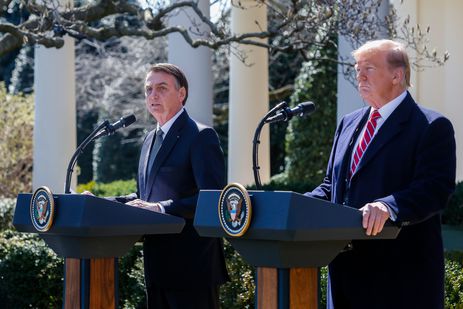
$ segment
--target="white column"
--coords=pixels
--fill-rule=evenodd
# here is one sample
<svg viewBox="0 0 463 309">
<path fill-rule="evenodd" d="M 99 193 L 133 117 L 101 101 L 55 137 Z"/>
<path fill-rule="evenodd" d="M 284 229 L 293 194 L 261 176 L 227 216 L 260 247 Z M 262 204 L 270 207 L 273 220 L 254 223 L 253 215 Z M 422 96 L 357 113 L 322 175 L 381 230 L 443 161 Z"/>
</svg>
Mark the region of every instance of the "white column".
<svg viewBox="0 0 463 309">
<path fill-rule="evenodd" d="M 233 52 L 230 56 L 230 89 L 229 112 L 229 136 L 228 159 L 228 182 L 240 182 L 245 185 L 254 183 L 252 167 L 252 141 L 255 130 L 260 120 L 268 110 L 268 53 L 266 49 L 247 45 L 242 45 L 237 48 L 246 54 L 246 65 Z M 267 7 L 254 0 L 243 0 L 239 3 L 247 9 L 232 7 L 231 14 L 231 28 L 233 33 L 258 32 L 267 30 Z M 261 136 L 261 143 L 259 149 L 260 176 L 263 184 L 270 179 L 269 133 L 268 126 L 265 126 Z"/>
<path fill-rule="evenodd" d="M 35 78 L 34 82 L 35 92 L 35 111 L 34 144 L 33 186 L 34 190 L 39 186 L 46 185 L 55 193 L 63 193 L 66 173 L 68 163 L 76 147 L 76 120 L 75 103 L 74 40 L 70 38 L 65 38 L 65 45 L 62 49 L 47 48 L 40 46 L 35 47 Z M 76 178 L 74 174 L 74 184 Z"/>
<path fill-rule="evenodd" d="M 213 92 L 211 52 L 209 48 L 203 47 L 193 48 L 187 44 L 180 34 L 175 33 L 168 36 L 168 61 L 179 66 L 185 72 L 189 85 L 189 96 L 185 107 L 192 118 L 205 124 L 212 126 L 212 116 Z M 169 20 L 170 26 L 181 25 L 187 28 L 192 27 L 191 19 L 195 19 L 198 23 L 202 23 L 196 15 L 191 9 L 181 9 L 174 14 Z M 209 17 L 209 0 L 199 0 L 198 4 L 203 14 Z M 195 38 L 208 37 L 209 28 L 204 25 L 199 32 L 203 35 L 190 34 Z"/>
<path fill-rule="evenodd" d="M 411 18 L 410 25 L 414 26 L 418 23 L 423 31 L 430 25 L 429 40 L 427 47 L 429 51 L 435 49 L 441 56 L 446 49 L 450 54 L 450 58 L 444 66 L 435 68 L 426 68 L 420 71 L 412 73 L 414 87 L 410 89 L 418 102 L 422 105 L 438 111 L 450 119 L 454 127 L 457 146 L 457 164 L 456 175 L 457 181 L 463 181 L 463 124 L 462 120 L 463 108 L 461 101 L 463 94 L 461 69 L 463 62 L 463 41 L 459 40 L 458 29 L 463 28 L 463 20 L 460 15 L 463 8 L 463 2 L 457 0 L 429 1 L 405 1 L 402 5 L 399 0 L 394 0 L 395 5 L 400 17 L 405 18 L 408 14 Z"/>
</svg>

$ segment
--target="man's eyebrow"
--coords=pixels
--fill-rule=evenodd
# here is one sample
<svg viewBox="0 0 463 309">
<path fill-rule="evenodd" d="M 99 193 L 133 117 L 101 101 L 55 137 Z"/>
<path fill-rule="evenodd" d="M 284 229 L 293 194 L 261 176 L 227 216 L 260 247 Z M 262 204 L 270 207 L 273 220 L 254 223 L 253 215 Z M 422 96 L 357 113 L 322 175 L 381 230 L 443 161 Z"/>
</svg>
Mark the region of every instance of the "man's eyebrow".
<svg viewBox="0 0 463 309">
<path fill-rule="evenodd" d="M 145 87 L 152 86 L 168 85 L 168 83 L 166 82 L 162 82 L 154 84 L 154 85 L 147 82 L 145 83 Z"/>
</svg>

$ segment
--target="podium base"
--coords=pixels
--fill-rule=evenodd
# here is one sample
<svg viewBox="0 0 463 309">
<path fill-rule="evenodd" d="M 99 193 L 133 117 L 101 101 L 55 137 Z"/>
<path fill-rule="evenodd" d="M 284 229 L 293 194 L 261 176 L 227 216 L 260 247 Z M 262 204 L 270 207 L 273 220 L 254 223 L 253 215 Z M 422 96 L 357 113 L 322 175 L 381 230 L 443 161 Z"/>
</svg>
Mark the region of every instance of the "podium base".
<svg viewBox="0 0 463 309">
<path fill-rule="evenodd" d="M 259 267 L 257 270 L 257 309 L 318 309 L 318 297 L 319 293 L 318 268 L 273 268 Z"/>
<path fill-rule="evenodd" d="M 69 258 L 65 258 L 65 264 L 64 297 L 63 304 L 65 309 L 72 309 L 79 308 L 83 309 L 94 308 L 116 308 L 118 303 L 117 298 L 117 258 L 111 258 L 79 259 Z"/>
</svg>

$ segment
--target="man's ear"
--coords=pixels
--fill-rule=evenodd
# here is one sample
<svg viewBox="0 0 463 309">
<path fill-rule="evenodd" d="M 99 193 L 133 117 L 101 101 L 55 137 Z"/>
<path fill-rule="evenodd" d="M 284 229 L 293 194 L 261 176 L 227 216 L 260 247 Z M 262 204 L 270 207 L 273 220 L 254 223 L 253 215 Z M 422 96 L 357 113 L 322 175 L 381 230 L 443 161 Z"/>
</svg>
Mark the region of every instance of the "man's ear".
<svg viewBox="0 0 463 309">
<path fill-rule="evenodd" d="M 405 72 L 403 68 L 395 68 L 393 71 L 393 84 L 396 85 L 401 84 L 403 80 L 404 82 L 405 76 Z"/>
<path fill-rule="evenodd" d="M 186 96 L 186 91 L 185 87 L 181 87 L 178 92 L 179 94 L 179 98 L 182 103 L 183 103 L 184 100 Z"/>
</svg>

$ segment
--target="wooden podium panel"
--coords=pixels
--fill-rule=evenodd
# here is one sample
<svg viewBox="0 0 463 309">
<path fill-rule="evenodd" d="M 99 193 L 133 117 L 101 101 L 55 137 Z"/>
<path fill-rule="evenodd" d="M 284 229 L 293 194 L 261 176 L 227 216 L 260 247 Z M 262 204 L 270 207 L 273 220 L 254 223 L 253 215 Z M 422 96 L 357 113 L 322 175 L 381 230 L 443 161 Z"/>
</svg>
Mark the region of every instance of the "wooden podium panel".
<svg viewBox="0 0 463 309">
<path fill-rule="evenodd" d="M 89 308 L 116 308 L 116 299 L 115 295 L 116 287 L 116 279 L 115 281 L 116 273 L 116 259 L 112 258 L 99 258 L 90 260 L 90 291 Z"/>
<path fill-rule="evenodd" d="M 318 309 L 318 268 L 290 268 L 290 309 Z"/>
<path fill-rule="evenodd" d="M 80 259 L 72 258 L 66 258 L 65 261 L 65 291 L 64 308 L 67 309 L 80 308 L 80 289 L 81 285 L 80 276 Z"/>
<path fill-rule="evenodd" d="M 278 276 L 276 268 L 264 267 L 257 267 L 257 309 L 278 309 Z"/>
<path fill-rule="evenodd" d="M 265 267 L 257 267 L 257 309 L 318 309 L 318 268 L 289 268 L 289 278 L 286 276 L 279 277 L 279 271 L 277 268 Z M 285 271 L 284 269 L 281 273 L 282 275 Z"/>
</svg>

